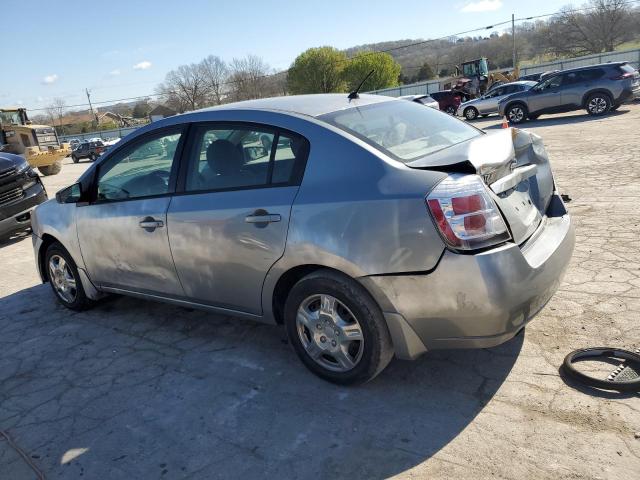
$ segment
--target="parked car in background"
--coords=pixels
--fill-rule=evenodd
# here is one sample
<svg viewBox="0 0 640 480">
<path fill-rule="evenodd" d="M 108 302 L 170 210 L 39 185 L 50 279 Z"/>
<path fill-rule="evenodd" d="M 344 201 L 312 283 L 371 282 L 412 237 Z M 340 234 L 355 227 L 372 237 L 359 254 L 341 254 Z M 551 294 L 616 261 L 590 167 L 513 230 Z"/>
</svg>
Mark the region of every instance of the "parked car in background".
<svg viewBox="0 0 640 480">
<path fill-rule="evenodd" d="M 551 70 L 553 71 L 548 71 L 544 72 L 531 74 L 522 76 L 518 78 L 519 81 L 523 81 L 525 80 L 538 82 L 547 78 L 551 75 L 560 72 L 560 70 Z"/>
<path fill-rule="evenodd" d="M 525 326 L 554 294 L 570 261 L 575 236 L 569 215 L 555 186 L 549 161 L 540 137 L 528 132 L 509 129 L 487 134 L 459 120 L 412 102 L 376 95 L 325 94 L 292 96 L 246 101 L 159 120 L 132 133 L 90 167 L 79 180 L 36 209 L 33 220 L 35 258 L 43 281 L 49 282 L 58 301 L 70 309 L 84 309 L 102 294 L 115 293 L 178 304 L 285 326 L 292 345 L 302 362 L 312 371 L 328 381 L 344 384 L 368 381 L 382 371 L 393 355 L 407 360 L 438 348 L 484 348 L 506 342 Z"/>
<path fill-rule="evenodd" d="M 438 102 L 439 109 L 451 115 L 455 115 L 456 112 L 462 100 L 460 95 L 450 90 L 444 90 L 446 91 L 441 91 L 430 93 L 431 97 Z"/>
<path fill-rule="evenodd" d="M 112 138 L 108 138 L 103 141 L 103 144 L 108 147 L 116 144 L 122 139 L 118 137 L 110 137 Z"/>
<path fill-rule="evenodd" d="M 400 99 L 412 101 L 416 103 L 436 109 L 439 109 L 439 105 L 437 101 L 427 94 L 420 95 L 409 95 L 397 97 Z"/>
<path fill-rule="evenodd" d="M 79 143 L 80 145 L 80 140 L 76 138 L 72 138 L 67 141 L 70 145 L 73 150 Z"/>
<path fill-rule="evenodd" d="M 618 108 L 624 103 L 640 98 L 640 74 L 627 62 L 613 62 L 609 63 L 567 70 L 552 75 L 540 82 L 530 90 L 512 95 L 500 101 L 499 106 L 500 115 L 506 115 L 511 123 L 518 124 L 528 119 L 535 119 L 543 114 L 558 113 L 585 109 L 589 115 L 601 115 Z"/>
<path fill-rule="evenodd" d="M 87 158 L 94 162 L 106 147 L 102 141 L 87 141 L 79 144 L 75 150 L 73 150 L 71 155 L 74 163 L 78 163 L 80 159 Z"/>
<path fill-rule="evenodd" d="M 13 154 L 0 152 L 0 240 L 13 232 L 29 228 L 31 223 L 31 212 L 33 208 L 46 200 L 47 196 L 45 189 L 38 175 L 23 157 Z"/>
<path fill-rule="evenodd" d="M 468 120 L 474 120 L 480 116 L 484 117 L 498 112 L 498 102 L 514 93 L 526 91 L 536 85 L 536 82 L 530 81 L 515 81 L 517 82 L 506 83 L 492 89 L 480 97 L 463 103 L 457 108 L 457 115 L 463 116 Z"/>
</svg>

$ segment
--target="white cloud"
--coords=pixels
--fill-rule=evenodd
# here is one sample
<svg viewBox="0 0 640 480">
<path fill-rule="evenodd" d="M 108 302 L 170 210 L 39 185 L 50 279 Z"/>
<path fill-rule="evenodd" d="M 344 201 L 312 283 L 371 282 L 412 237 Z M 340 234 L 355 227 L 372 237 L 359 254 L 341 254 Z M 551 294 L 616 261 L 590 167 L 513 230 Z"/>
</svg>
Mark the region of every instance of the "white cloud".
<svg viewBox="0 0 640 480">
<path fill-rule="evenodd" d="M 135 70 L 144 70 L 149 69 L 152 65 L 153 64 L 149 61 L 147 61 L 145 60 L 134 65 L 133 68 Z"/>
<path fill-rule="evenodd" d="M 467 3 L 463 8 L 462 6 L 461 12 L 468 13 L 482 12 L 493 11 L 499 10 L 503 5 L 502 0 L 480 0 L 473 2 Z"/>
<path fill-rule="evenodd" d="M 42 81 L 43 84 L 52 84 L 57 81 L 59 77 L 58 76 L 57 74 L 52 74 L 44 77 Z"/>
<path fill-rule="evenodd" d="M 111 71 L 110 70 L 109 75 L 113 76 L 117 76 L 121 74 L 121 71 L 119 69 L 115 69 Z"/>
</svg>

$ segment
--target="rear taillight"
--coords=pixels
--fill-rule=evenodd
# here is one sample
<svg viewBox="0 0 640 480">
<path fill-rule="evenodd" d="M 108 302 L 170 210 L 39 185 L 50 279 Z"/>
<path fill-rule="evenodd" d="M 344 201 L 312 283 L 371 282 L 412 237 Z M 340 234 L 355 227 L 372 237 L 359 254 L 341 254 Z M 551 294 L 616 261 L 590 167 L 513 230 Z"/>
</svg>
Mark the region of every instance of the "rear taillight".
<svg viewBox="0 0 640 480">
<path fill-rule="evenodd" d="M 612 80 L 622 80 L 635 77 L 634 76 L 634 73 L 630 72 L 628 72 L 617 76 L 611 77 L 609 78 Z"/>
<path fill-rule="evenodd" d="M 476 175 L 453 174 L 446 178 L 436 186 L 426 199 L 427 206 L 441 235 L 448 246 L 460 250 L 472 250 L 494 245 L 510 239 L 510 234 L 502 216 L 480 177 Z"/>
</svg>

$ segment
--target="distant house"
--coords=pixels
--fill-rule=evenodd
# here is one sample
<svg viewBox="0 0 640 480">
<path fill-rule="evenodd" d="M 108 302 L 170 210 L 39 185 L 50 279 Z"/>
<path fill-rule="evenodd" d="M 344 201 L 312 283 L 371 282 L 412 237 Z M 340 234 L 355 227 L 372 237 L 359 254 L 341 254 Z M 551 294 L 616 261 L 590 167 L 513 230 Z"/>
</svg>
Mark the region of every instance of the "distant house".
<svg viewBox="0 0 640 480">
<path fill-rule="evenodd" d="M 175 115 L 177 114 L 177 112 L 163 105 L 158 105 L 150 111 L 148 115 L 151 122 Z"/>
</svg>

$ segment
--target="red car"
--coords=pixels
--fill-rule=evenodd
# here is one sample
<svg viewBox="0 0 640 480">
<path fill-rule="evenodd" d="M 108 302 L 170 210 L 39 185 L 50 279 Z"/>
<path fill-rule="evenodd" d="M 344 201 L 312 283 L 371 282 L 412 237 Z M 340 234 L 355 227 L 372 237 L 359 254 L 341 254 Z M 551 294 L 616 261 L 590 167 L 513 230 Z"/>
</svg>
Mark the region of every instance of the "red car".
<svg viewBox="0 0 640 480">
<path fill-rule="evenodd" d="M 458 108 L 461 103 L 461 96 L 449 90 L 434 92 L 429 94 L 432 98 L 438 102 L 440 110 L 445 112 L 451 115 L 455 115 Z"/>
</svg>

